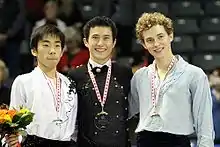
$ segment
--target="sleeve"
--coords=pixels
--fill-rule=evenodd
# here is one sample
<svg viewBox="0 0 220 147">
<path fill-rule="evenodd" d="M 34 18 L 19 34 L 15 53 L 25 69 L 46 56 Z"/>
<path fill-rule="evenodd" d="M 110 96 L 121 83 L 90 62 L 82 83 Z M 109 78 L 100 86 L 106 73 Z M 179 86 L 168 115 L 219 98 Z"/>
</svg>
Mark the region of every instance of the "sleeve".
<svg viewBox="0 0 220 147">
<path fill-rule="evenodd" d="M 12 85 L 11 91 L 10 102 L 10 106 L 11 108 L 15 108 L 17 109 L 21 106 L 25 106 L 25 93 L 24 86 L 21 80 L 20 76 L 18 76 L 14 81 Z"/>
<path fill-rule="evenodd" d="M 193 114 L 194 124 L 197 136 L 197 143 L 198 147 L 214 147 L 214 131 L 213 127 L 212 108 L 212 99 L 209 84 L 208 79 L 204 72 L 203 72 L 202 76 L 199 76 L 199 78 L 193 78 L 196 80 L 192 81 L 190 89 L 191 91 L 192 101 L 193 103 L 192 108 Z"/>
<path fill-rule="evenodd" d="M 130 119 L 131 118 L 135 115 L 139 113 L 139 100 L 137 86 L 137 76 L 136 74 L 132 77 L 131 82 L 130 86 L 131 84 L 130 92 L 128 97 L 129 105 L 129 114 L 128 118 Z"/>
</svg>

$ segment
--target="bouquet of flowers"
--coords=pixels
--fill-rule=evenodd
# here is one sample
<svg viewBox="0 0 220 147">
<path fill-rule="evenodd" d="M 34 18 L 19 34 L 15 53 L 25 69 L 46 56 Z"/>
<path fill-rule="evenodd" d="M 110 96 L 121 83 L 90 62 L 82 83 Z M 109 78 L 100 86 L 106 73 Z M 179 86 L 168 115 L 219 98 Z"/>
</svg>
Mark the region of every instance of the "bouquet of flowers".
<svg viewBox="0 0 220 147">
<path fill-rule="evenodd" d="M 0 108 L 0 142 L 0 146 L 2 146 L 1 140 L 7 135 L 10 134 L 22 134 L 25 130 L 27 125 L 29 125 L 33 120 L 34 113 L 31 112 L 27 109 L 21 106 L 19 110 L 13 109 L 9 109 L 7 105 L 1 105 Z"/>
</svg>

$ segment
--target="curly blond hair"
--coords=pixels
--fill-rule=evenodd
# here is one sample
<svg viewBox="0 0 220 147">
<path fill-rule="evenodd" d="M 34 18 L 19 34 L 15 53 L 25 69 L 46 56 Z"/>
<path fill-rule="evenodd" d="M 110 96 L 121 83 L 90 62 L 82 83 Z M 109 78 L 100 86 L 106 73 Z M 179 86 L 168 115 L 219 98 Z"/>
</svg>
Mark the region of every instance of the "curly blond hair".
<svg viewBox="0 0 220 147">
<path fill-rule="evenodd" d="M 154 13 L 143 13 L 141 17 L 139 18 L 137 23 L 136 26 L 136 35 L 137 39 L 141 42 L 143 42 L 143 35 L 142 37 L 143 31 L 147 30 L 156 25 L 160 25 L 164 26 L 165 29 L 169 36 L 172 32 L 173 34 L 173 25 L 172 20 L 161 13 L 157 12 L 152 12 Z"/>
</svg>

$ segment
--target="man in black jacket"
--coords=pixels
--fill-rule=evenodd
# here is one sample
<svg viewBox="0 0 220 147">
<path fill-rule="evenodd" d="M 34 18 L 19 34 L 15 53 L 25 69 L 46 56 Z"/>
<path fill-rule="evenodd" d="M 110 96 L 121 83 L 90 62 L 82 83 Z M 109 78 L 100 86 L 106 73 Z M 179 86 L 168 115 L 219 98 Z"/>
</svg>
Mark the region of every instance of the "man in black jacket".
<svg viewBox="0 0 220 147">
<path fill-rule="evenodd" d="M 130 68 L 111 62 L 112 52 L 116 43 L 117 30 L 113 21 L 106 17 L 95 17 L 86 23 L 83 30 L 84 34 L 84 45 L 89 48 L 90 54 L 90 58 L 88 64 L 80 67 L 71 71 L 69 75 L 72 79 L 76 81 L 76 85 L 78 96 L 78 147 L 128 147 L 130 143 L 129 144 L 128 114 L 128 94 L 130 90 L 130 81 L 133 75 Z"/>
</svg>

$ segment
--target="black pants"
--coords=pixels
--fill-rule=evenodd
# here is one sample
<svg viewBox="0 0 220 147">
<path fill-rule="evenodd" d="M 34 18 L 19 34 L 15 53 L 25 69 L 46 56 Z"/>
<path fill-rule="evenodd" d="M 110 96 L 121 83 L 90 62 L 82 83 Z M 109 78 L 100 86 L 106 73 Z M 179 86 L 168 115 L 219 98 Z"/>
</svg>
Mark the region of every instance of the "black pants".
<svg viewBox="0 0 220 147">
<path fill-rule="evenodd" d="M 109 142 L 108 138 L 105 137 L 105 138 L 102 136 L 100 136 L 100 140 L 102 140 L 102 143 L 98 142 L 100 141 L 97 142 L 86 136 L 82 134 L 81 133 L 78 137 L 77 142 L 78 147 L 131 147 L 130 142 L 123 139 L 120 139 L 120 138 L 115 141 L 115 143 Z"/>
<path fill-rule="evenodd" d="M 73 141 L 64 141 L 52 140 L 39 137 L 38 136 L 28 135 L 23 144 L 22 143 L 22 147 L 76 147 L 76 143 Z"/>
<path fill-rule="evenodd" d="M 143 131 L 143 132 L 138 133 L 137 140 L 137 147 L 190 147 L 190 141 L 187 136 L 181 135 L 176 135 L 168 133 L 158 132 Z"/>
</svg>

